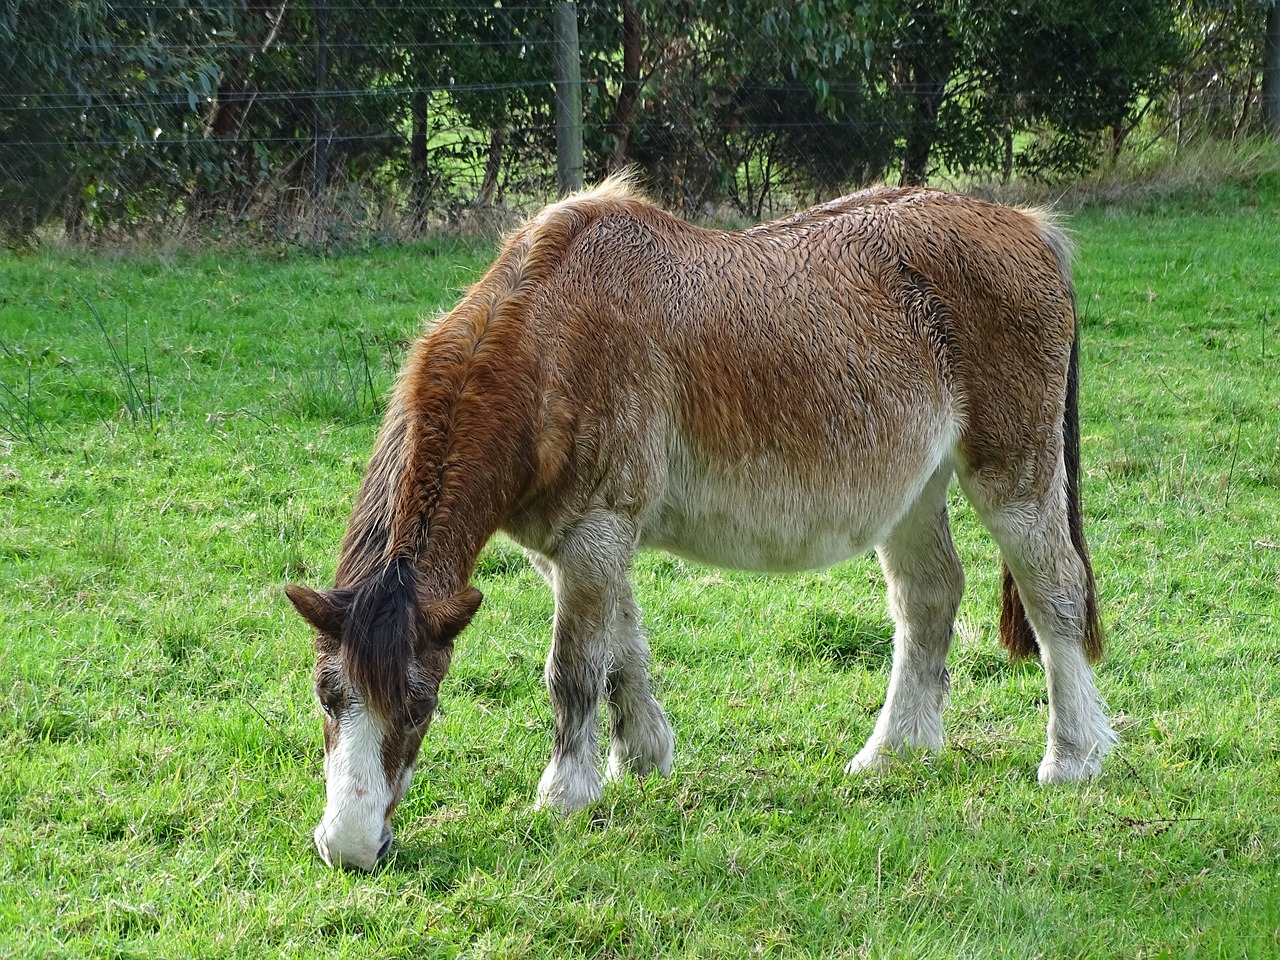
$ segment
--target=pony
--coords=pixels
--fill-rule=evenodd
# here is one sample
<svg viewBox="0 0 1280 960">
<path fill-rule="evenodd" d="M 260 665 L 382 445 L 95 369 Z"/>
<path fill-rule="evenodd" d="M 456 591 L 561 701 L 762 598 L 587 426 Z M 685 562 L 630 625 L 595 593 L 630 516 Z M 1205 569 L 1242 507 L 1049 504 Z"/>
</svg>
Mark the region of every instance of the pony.
<svg viewBox="0 0 1280 960">
<path fill-rule="evenodd" d="M 553 747 L 537 788 L 538 803 L 571 813 L 600 799 L 604 779 L 672 771 L 674 733 L 650 686 L 647 645 L 627 573 L 639 548 L 658 548 L 706 564 L 757 572 L 818 569 L 874 548 L 883 568 L 895 631 L 891 675 L 879 720 L 846 771 L 876 771 L 900 753 L 941 750 L 949 648 L 965 580 L 950 534 L 946 495 L 953 476 L 999 547 L 1003 572 L 1000 637 L 1012 658 L 1040 654 L 1048 693 L 1047 745 L 1037 777 L 1052 784 L 1092 777 L 1116 741 L 1091 671 L 1104 642 L 1082 521 L 1079 431 L 1079 340 L 1068 236 L 1048 215 L 928 189 L 872 188 L 766 224 L 731 233 L 688 224 L 647 200 L 623 177 L 543 208 L 509 237 L 484 276 L 412 345 L 394 388 L 343 540 L 333 589 L 288 585 L 288 598 L 315 631 L 315 693 L 323 710 L 326 805 L 314 842 L 327 864 L 369 870 L 389 852 L 393 812 L 407 791 L 455 644 L 482 601 L 470 581 L 480 550 L 500 530 L 521 546 L 554 592 L 554 618 L 545 678 L 553 713 Z M 596 736 L 602 699 L 609 715 L 607 768 L 602 776 Z"/>
</svg>

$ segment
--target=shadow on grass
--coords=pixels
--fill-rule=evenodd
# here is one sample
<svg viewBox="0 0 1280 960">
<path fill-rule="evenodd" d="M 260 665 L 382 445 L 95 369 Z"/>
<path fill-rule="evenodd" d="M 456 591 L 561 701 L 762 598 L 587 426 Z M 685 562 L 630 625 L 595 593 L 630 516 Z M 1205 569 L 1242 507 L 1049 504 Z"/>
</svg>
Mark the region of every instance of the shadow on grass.
<svg viewBox="0 0 1280 960">
<path fill-rule="evenodd" d="M 999 681 L 1021 672 L 1042 670 L 1037 654 L 1021 660 L 1011 660 L 1001 648 L 993 644 L 989 650 L 973 653 L 966 657 L 963 663 L 953 667 L 957 672 L 962 671 L 966 674 L 971 682 L 977 683 L 991 681 Z"/>
<path fill-rule="evenodd" d="M 502 864 L 511 858 L 510 843 L 477 841 L 473 838 L 465 847 L 444 837 L 431 838 L 418 836 L 406 840 L 402 845 L 398 837 L 387 861 L 376 868 L 377 873 L 402 877 L 419 888 L 438 894 L 445 894 L 459 889 L 476 875 L 493 876 L 499 872 Z"/>
</svg>

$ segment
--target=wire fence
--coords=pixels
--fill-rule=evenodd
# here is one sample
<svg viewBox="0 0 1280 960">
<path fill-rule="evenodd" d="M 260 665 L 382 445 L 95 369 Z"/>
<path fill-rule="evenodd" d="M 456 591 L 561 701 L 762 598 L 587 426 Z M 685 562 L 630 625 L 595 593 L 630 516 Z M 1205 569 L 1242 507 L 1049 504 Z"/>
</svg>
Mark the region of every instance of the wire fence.
<svg viewBox="0 0 1280 960">
<path fill-rule="evenodd" d="M 0 230 L 23 237 L 51 224 L 75 236 L 96 236 L 165 224 L 328 235 L 381 229 L 412 232 L 480 210 L 538 203 L 558 192 L 552 5 L 406 0 L 81 1 L 7 5 L 0 13 Z M 589 181 L 625 165 L 638 166 L 663 199 L 693 212 L 725 202 L 746 217 L 876 180 L 1069 178 L 1152 142 L 1173 146 L 1206 136 L 1240 138 L 1260 131 L 1266 3 L 1141 0 L 982 0 L 867 0 L 788 5 L 700 0 L 570 3 L 578 32 L 580 165 Z"/>
</svg>

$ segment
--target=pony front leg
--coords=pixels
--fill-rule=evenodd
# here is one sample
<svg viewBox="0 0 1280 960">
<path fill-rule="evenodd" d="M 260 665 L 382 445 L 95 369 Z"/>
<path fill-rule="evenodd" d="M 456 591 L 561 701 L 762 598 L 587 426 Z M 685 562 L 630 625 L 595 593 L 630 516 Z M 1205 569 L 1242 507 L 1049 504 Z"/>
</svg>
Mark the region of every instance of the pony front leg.
<svg viewBox="0 0 1280 960">
<path fill-rule="evenodd" d="M 557 624 L 545 675 L 553 712 L 553 746 L 550 761 L 541 776 L 537 790 L 538 807 L 553 807 L 565 813 L 576 811 L 598 800 L 602 790 L 597 758 L 597 724 L 605 674 L 603 636 L 598 630 L 594 635 L 561 630 L 561 617 L 557 612 Z"/>
<path fill-rule="evenodd" d="M 599 800 L 602 790 L 597 737 L 600 703 L 605 694 L 611 657 L 610 639 L 623 597 L 630 604 L 626 575 L 634 549 L 634 538 L 626 534 L 622 519 L 609 514 L 596 514 L 580 523 L 562 542 L 554 558 L 539 558 L 537 565 L 556 595 L 552 646 L 546 664 L 545 676 L 552 707 L 554 729 L 552 755 L 538 785 L 538 806 L 551 806 L 567 814 Z"/>
</svg>

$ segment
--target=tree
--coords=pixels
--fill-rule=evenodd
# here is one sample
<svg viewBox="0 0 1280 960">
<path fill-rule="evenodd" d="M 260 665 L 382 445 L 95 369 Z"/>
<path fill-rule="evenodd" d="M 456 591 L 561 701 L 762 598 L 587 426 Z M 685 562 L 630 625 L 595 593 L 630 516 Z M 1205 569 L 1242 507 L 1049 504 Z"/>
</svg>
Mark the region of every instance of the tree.
<svg viewBox="0 0 1280 960">
<path fill-rule="evenodd" d="M 79 71 L 65 52 L 75 45 L 86 21 L 100 15 L 102 4 L 86 4 L 65 15 L 50 5 L 8 4 L 0 14 L 0 234 L 23 239 L 60 209 L 75 185 L 74 143 L 68 133 L 68 115 L 74 113 L 76 91 L 80 86 Z"/>
<path fill-rule="evenodd" d="M 1235 140 L 1268 130 L 1267 112 L 1280 88 L 1280 76 L 1266 67 L 1275 60 L 1279 46 L 1268 46 L 1268 38 L 1274 36 L 1278 14 L 1272 0 L 1195 0 L 1179 8 L 1177 23 L 1188 52 L 1174 72 L 1169 96 L 1159 106 L 1178 144 L 1208 137 L 1220 137 Z"/>
<path fill-rule="evenodd" d="M 905 184 L 922 184 L 926 180 L 932 148 L 943 132 L 940 126 L 943 108 L 953 87 L 952 82 L 964 51 L 957 34 L 955 12 L 938 0 L 918 0 L 905 7 L 896 25 L 891 73 L 885 84 L 892 91 L 894 100 L 902 104 L 907 121 L 903 137 L 901 182 Z"/>
<path fill-rule="evenodd" d="M 1042 0 L 1038 3 L 992 0 L 979 4 L 954 0 L 915 0 L 907 4 L 863 4 L 863 44 L 869 44 L 895 115 L 906 118 L 899 140 L 904 183 L 923 183 L 938 160 L 955 171 L 999 171 L 1005 180 L 1017 169 L 1040 176 L 1077 173 L 1097 162 L 1099 136 L 1109 130 L 1111 152 L 1116 152 L 1180 55 L 1180 41 L 1166 0 Z"/>
<path fill-rule="evenodd" d="M 578 0 L 583 71 L 585 160 L 591 178 L 635 162 L 667 200 L 693 211 L 727 198 L 748 216 L 763 216 L 783 193 L 787 205 L 896 173 L 904 183 L 924 182 L 939 171 L 1069 176 L 1118 153 L 1143 117 L 1167 115 L 1179 135 L 1195 129 L 1231 136 L 1277 126 L 1280 44 L 1274 0 L 982 0 L 808 0 L 790 5 L 765 0 Z M 350 201 L 349 215 L 370 201 L 417 213 L 553 193 L 551 16 L 547 5 L 466 0 L 380 0 L 211 0 L 195 5 L 177 0 L 85 0 L 71 5 L 14 0 L 0 9 L 0 226 L 22 234 L 58 214 L 75 230 L 175 215 L 210 218 L 288 215 L 292 197 Z"/>
<path fill-rule="evenodd" d="M 1280 140 L 1280 3 L 1274 0 L 1267 7 L 1262 75 L 1262 97 L 1264 126 L 1269 135 L 1274 139 Z"/>
<path fill-rule="evenodd" d="M 226 11 L 213 3 L 196 8 L 171 0 L 116 7 L 100 0 L 72 5 L 29 3 L 10 4 L 0 22 L 0 82 L 5 93 L 0 120 L 0 162 L 6 210 L 0 216 L 23 233 L 61 209 L 72 229 L 129 216 L 146 205 L 154 193 L 186 189 L 186 174 L 201 157 L 199 109 L 215 90 L 219 70 L 212 55 L 213 37 L 226 22 Z"/>
<path fill-rule="evenodd" d="M 700 2 L 622 5 L 620 29 L 616 12 L 612 29 L 584 29 L 584 49 L 589 52 L 592 121 L 587 128 L 605 134 L 589 141 L 597 172 L 615 168 L 624 160 L 638 163 L 668 200 L 692 211 L 726 196 L 743 212 L 758 217 L 779 188 L 820 194 L 881 173 L 888 158 L 881 111 L 870 105 L 877 95 L 849 38 L 855 14 L 850 4 L 782 5 L 756 0 L 730 4 Z"/>
</svg>

